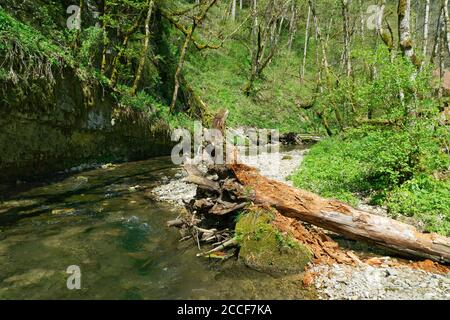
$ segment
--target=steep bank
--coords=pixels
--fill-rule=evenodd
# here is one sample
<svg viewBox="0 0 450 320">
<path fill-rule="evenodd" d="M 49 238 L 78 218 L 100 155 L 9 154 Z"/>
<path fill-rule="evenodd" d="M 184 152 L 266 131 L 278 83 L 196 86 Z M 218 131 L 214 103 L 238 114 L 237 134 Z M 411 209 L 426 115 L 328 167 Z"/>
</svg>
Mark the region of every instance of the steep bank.
<svg viewBox="0 0 450 320">
<path fill-rule="evenodd" d="M 68 29 L 66 25 L 67 9 L 68 4 L 25 1 L 20 5 L 12 1 L 5 1 L 0 8 L 0 184 L 34 179 L 49 175 L 61 170 L 84 163 L 106 161 L 138 160 L 169 153 L 171 148 L 168 120 L 161 115 L 153 100 L 125 97 L 124 92 L 112 86 L 93 67 L 94 61 L 99 59 L 95 39 L 80 46 L 76 41 L 77 31 Z M 86 30 L 85 38 L 91 36 L 93 31 Z M 160 92 L 155 88 L 151 88 L 156 96 Z M 86 25 L 94 22 L 83 20 Z"/>
<path fill-rule="evenodd" d="M 0 182 L 6 182 L 31 178 L 49 174 L 87 162 L 101 160 L 140 160 L 148 157 L 169 154 L 171 147 L 168 125 L 161 121 L 153 123 L 141 112 L 119 106 L 109 94 L 103 95 L 100 87 L 91 87 L 89 98 L 85 95 L 83 84 L 73 75 L 73 71 L 69 69 L 60 74 L 51 88 L 44 97 L 32 92 L 24 96 L 17 95 L 3 98 L 0 102 Z"/>
</svg>

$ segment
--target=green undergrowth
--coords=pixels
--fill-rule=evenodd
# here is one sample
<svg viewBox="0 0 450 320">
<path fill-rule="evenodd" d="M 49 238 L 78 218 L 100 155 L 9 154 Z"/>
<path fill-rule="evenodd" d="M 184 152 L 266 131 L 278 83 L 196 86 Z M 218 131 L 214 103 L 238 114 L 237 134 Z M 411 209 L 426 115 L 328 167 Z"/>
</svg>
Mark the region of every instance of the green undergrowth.
<svg viewBox="0 0 450 320">
<path fill-rule="evenodd" d="M 182 128 L 193 129 L 195 120 L 183 112 L 178 112 L 170 113 L 169 106 L 151 95 L 143 91 L 139 91 L 134 97 L 124 92 L 119 98 L 121 107 L 130 107 L 132 110 L 144 113 L 151 122 L 164 121 L 172 128 Z"/>
<path fill-rule="evenodd" d="M 297 69 L 291 64 L 301 60 L 295 54 L 284 51 L 279 54 L 278 59 L 268 66 L 264 74 L 264 80 L 256 82 L 257 92 L 253 95 L 247 96 L 243 93 L 243 89 L 246 85 L 249 71 L 248 56 L 247 50 L 244 46 L 234 43 L 229 43 L 224 49 L 207 52 L 201 59 L 197 57 L 191 60 L 187 66 L 188 79 L 192 82 L 193 86 L 210 108 L 214 111 L 225 109 L 230 111 L 228 122 L 230 126 L 250 126 L 264 128 L 276 128 L 283 132 L 305 132 L 313 130 L 311 123 L 306 120 L 297 104 L 308 92 L 300 85 L 297 75 L 288 73 Z"/>
<path fill-rule="evenodd" d="M 441 173 L 446 171 L 450 163 L 448 155 L 441 151 L 439 138 L 433 130 L 416 123 L 413 128 L 406 130 L 366 127 L 351 130 L 344 134 L 326 139 L 314 146 L 304 160 L 300 168 L 293 176 L 294 184 L 298 187 L 306 189 L 326 197 L 335 198 L 357 206 L 360 197 L 369 197 L 373 204 L 386 205 L 390 214 L 394 217 L 401 215 L 415 218 L 423 222 L 426 230 L 440 233 L 446 235 L 450 234 L 450 182 L 448 177 L 434 178 Z"/>
<path fill-rule="evenodd" d="M 42 32 L 29 25 L 23 23 L 10 16 L 7 12 L 0 8 L 0 66 L 0 79 L 4 85 L 13 84 L 17 96 L 27 95 L 27 92 L 41 93 L 42 97 L 46 96 L 54 83 L 57 72 L 61 72 L 64 67 L 72 68 L 79 80 L 92 87 L 98 84 L 107 88 L 109 84 L 108 80 L 95 69 L 93 58 L 98 54 L 99 33 L 101 30 L 97 28 L 88 28 L 81 33 L 83 41 L 80 48 L 76 53 L 64 49 L 64 44 L 57 44 Z M 186 114 L 181 112 L 174 114 L 169 113 L 169 107 L 150 94 L 143 91 L 138 92 L 135 96 L 129 95 L 130 87 L 120 85 L 114 95 L 120 106 L 142 113 L 151 123 L 164 121 L 172 127 L 191 127 L 193 122 Z M 76 33 L 72 32 L 67 37 L 66 41 L 70 41 Z M 38 87 L 37 82 L 43 84 Z"/>
<path fill-rule="evenodd" d="M 65 61 L 69 60 L 69 56 L 64 51 L 61 47 L 55 44 L 40 32 L 32 27 L 16 20 L 0 8 L 0 55 L 3 61 L 1 65 L 0 76 L 4 81 L 11 80 L 15 82 L 26 80 L 27 77 L 38 78 L 41 76 L 49 76 L 53 67 L 58 66 L 62 66 Z"/>
<path fill-rule="evenodd" d="M 192 50 L 185 66 L 185 74 L 188 81 L 213 112 L 222 109 L 229 110 L 228 124 L 233 127 L 242 126 L 249 126 L 263 128 L 276 128 L 283 132 L 314 132 L 323 129 L 313 120 L 314 114 L 308 110 L 303 110 L 298 107 L 299 103 L 310 100 L 314 82 L 300 83 L 300 66 L 302 59 L 303 42 L 299 34 L 290 51 L 287 46 L 288 37 L 283 36 L 279 39 L 280 43 L 273 59 L 264 70 L 260 79 L 256 80 L 253 93 L 248 96 L 243 92 L 248 82 L 251 68 L 251 55 L 249 51 L 249 43 L 243 36 L 248 28 L 248 23 L 242 27 L 240 32 L 231 40 L 226 41 L 222 48 L 200 51 Z M 222 22 L 218 25 L 208 25 L 208 32 L 220 34 L 230 34 L 241 24 L 243 19 L 233 23 L 228 20 Z M 221 21 L 220 12 L 213 11 L 213 20 Z M 250 13 L 246 8 L 240 13 L 242 18 Z"/>
</svg>

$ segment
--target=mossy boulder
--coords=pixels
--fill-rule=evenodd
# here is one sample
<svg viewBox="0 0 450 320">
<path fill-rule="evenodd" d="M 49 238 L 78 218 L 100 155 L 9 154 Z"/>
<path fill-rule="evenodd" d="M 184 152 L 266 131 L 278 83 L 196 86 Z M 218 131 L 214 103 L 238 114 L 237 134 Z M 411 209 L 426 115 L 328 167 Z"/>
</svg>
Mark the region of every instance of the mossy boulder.
<svg viewBox="0 0 450 320">
<path fill-rule="evenodd" d="M 275 216 L 274 213 L 265 209 L 259 208 L 247 211 L 239 218 L 236 227 L 236 235 L 240 245 L 239 257 L 246 265 L 259 271 L 275 274 L 290 274 L 302 272 L 307 264 L 313 257 L 310 250 L 290 235 L 282 232 L 275 228 L 272 224 Z"/>
</svg>

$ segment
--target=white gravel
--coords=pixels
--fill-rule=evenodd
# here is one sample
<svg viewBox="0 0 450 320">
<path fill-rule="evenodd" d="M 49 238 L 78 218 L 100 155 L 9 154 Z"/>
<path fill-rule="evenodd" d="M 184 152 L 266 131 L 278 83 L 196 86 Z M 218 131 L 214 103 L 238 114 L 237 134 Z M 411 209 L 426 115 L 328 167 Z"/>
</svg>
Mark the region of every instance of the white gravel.
<svg viewBox="0 0 450 320">
<path fill-rule="evenodd" d="M 300 165 L 304 157 L 308 150 L 292 150 L 292 151 L 273 153 L 263 153 L 257 156 L 249 156 L 245 158 L 241 158 L 245 164 L 259 169 L 261 174 L 271 179 L 280 181 L 292 186 L 293 184 L 289 177 Z"/>
</svg>

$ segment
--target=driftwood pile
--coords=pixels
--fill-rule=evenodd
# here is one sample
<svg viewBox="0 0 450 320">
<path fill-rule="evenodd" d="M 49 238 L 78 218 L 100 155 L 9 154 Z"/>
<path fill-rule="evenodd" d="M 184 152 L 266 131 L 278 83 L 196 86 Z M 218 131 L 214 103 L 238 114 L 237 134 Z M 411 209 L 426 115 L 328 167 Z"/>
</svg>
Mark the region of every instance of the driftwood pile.
<svg viewBox="0 0 450 320">
<path fill-rule="evenodd" d="M 207 255 L 213 252 L 217 252 L 236 244 L 231 232 L 235 213 L 245 208 L 250 204 L 262 205 L 274 208 L 280 215 L 302 222 L 293 227 L 304 237 L 304 243 L 316 248 L 311 248 L 315 255 L 325 254 L 335 260 L 346 259 L 359 260 L 349 252 L 347 257 L 337 257 L 333 250 L 335 245 L 331 239 L 319 231 L 311 231 L 311 225 L 328 230 L 350 239 L 364 241 L 399 253 L 405 256 L 430 259 L 436 261 L 446 263 L 450 263 L 450 239 L 433 233 L 427 234 L 417 231 L 414 227 L 389 218 L 375 215 L 356 209 L 340 201 L 322 198 L 312 193 L 291 187 L 283 183 L 269 179 L 261 175 L 256 169 L 240 164 L 233 165 L 211 166 L 206 174 L 191 164 L 184 166 L 189 175 L 185 180 L 198 186 L 196 198 L 186 204 L 191 216 L 169 222 L 170 225 L 179 227 L 183 229 L 194 231 L 189 237 L 195 237 L 200 246 L 201 242 L 212 243 L 216 246 L 213 250 L 199 255 Z M 227 227 L 210 228 L 206 227 L 208 219 L 214 221 L 229 221 Z"/>
</svg>

